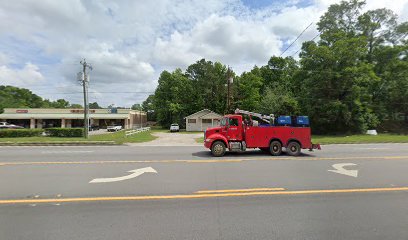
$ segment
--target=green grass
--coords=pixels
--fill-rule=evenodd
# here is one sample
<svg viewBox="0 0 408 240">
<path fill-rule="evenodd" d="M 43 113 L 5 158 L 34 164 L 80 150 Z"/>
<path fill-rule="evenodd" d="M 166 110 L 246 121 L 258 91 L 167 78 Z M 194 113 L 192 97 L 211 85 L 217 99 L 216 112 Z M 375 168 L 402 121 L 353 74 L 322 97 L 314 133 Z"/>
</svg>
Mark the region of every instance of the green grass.
<svg viewBox="0 0 408 240">
<path fill-rule="evenodd" d="M 125 135 L 125 131 L 121 131 L 113 133 L 96 135 L 91 136 L 90 139 L 92 141 L 114 141 L 118 144 L 127 143 L 136 143 L 152 141 L 158 137 L 153 136 L 151 131 L 142 132 L 131 135 L 126 137 Z"/>
<path fill-rule="evenodd" d="M 8 138 L 0 138 L 0 142 L 24 143 L 38 143 L 61 142 L 75 142 L 98 141 L 113 141 L 117 144 L 130 143 L 135 143 L 151 141 L 158 137 L 153 136 L 151 132 L 157 132 L 157 129 L 152 131 L 148 131 L 135 134 L 131 135 L 127 137 L 125 135 L 125 131 L 121 131 L 113 133 L 109 133 L 97 135 L 93 135 L 89 137 L 89 140 L 83 138 L 75 137 L 70 138 L 56 137 L 30 137 Z"/>
<path fill-rule="evenodd" d="M 330 135 L 326 136 L 316 135 L 312 136 L 312 142 L 314 143 L 327 144 L 337 144 L 356 143 L 354 144 L 363 143 L 407 143 L 408 141 L 408 135 L 385 134 L 380 134 L 376 136 L 369 135 L 365 135 L 361 134 L 361 135 L 339 136 L 332 136 Z"/>
<path fill-rule="evenodd" d="M 369 143 L 408 143 L 408 135 L 385 134 L 380 134 L 376 136 L 369 135 L 365 135 L 361 134 L 361 135 L 340 136 L 326 135 L 316 135 L 312 136 L 312 142 L 322 144 L 348 144 Z M 203 143 L 204 139 L 205 138 L 201 137 L 194 140 L 199 143 Z"/>
</svg>

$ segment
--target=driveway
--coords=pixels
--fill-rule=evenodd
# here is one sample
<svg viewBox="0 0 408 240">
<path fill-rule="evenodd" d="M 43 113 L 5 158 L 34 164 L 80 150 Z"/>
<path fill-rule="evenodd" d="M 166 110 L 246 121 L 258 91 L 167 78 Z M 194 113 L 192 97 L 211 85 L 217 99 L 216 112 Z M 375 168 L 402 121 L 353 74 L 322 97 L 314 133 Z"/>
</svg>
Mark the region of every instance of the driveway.
<svg viewBox="0 0 408 240">
<path fill-rule="evenodd" d="M 203 136 L 203 133 L 196 133 L 192 134 L 182 133 L 157 132 L 155 132 L 151 134 L 159 138 L 149 142 L 139 143 L 129 143 L 126 145 L 137 146 L 201 146 L 204 144 L 200 143 L 198 143 L 194 140 Z"/>
</svg>

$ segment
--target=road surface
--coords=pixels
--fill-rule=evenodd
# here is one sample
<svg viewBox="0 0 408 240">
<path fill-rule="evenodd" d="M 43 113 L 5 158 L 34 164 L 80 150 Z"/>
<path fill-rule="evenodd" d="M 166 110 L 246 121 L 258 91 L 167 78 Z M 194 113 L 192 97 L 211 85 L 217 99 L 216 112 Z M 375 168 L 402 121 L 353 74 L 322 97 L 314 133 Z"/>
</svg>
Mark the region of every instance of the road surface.
<svg viewBox="0 0 408 240">
<path fill-rule="evenodd" d="M 274 158 L 259 151 L 229 154 L 222 158 L 213 158 L 204 147 L 136 147 L 132 146 L 48 147 L 0 147 L 0 239 L 371 239 L 408 239 L 408 144 L 345 144 L 324 146 L 322 151 L 306 152 L 299 157 L 282 156 Z"/>
</svg>

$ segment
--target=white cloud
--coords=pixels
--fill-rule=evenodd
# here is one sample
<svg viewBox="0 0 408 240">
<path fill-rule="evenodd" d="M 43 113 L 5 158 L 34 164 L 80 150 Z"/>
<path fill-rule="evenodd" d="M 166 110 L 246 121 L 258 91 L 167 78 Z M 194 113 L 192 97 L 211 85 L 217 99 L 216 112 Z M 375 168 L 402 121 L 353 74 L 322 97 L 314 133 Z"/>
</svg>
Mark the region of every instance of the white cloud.
<svg viewBox="0 0 408 240">
<path fill-rule="evenodd" d="M 0 52 L 0 66 L 8 64 L 10 62 L 9 57 L 5 54 Z"/>
<path fill-rule="evenodd" d="M 10 68 L 5 65 L 0 66 L 0 83 L 4 85 L 10 85 L 23 87 L 27 84 L 35 84 L 39 83 L 44 82 L 44 77 L 40 72 L 38 66 L 35 65 L 30 63 L 26 63 L 24 67 L 21 69 L 14 69 Z"/>
<path fill-rule="evenodd" d="M 202 58 L 204 58 L 215 61 L 220 61 L 226 64 L 236 64 L 249 63 L 252 65 L 258 63 L 263 62 L 273 54 L 279 53 L 281 44 L 278 38 L 268 26 L 262 21 L 246 21 L 240 20 L 232 16 L 225 16 L 211 15 L 210 17 L 200 22 L 190 30 L 183 33 L 177 31 L 172 34 L 169 40 L 157 39 L 154 52 L 154 56 L 161 64 L 172 67 L 179 66 L 184 67 Z"/>
</svg>

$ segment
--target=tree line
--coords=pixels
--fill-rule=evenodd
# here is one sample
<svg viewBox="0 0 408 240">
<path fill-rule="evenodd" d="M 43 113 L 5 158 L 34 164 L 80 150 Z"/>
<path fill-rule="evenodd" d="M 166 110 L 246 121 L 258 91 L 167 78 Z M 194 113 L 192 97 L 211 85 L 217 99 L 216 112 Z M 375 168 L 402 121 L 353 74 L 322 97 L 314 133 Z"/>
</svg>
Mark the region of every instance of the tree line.
<svg viewBox="0 0 408 240">
<path fill-rule="evenodd" d="M 54 101 L 50 101 L 49 99 L 45 99 L 33 93 L 28 89 L 15 87 L 13 86 L 8 86 L 0 85 L 0 113 L 2 113 L 4 108 L 83 108 L 83 106 L 79 104 L 72 104 L 68 101 L 64 99 L 58 99 Z M 89 103 L 90 108 L 95 109 L 101 108 L 97 102 Z"/>
<path fill-rule="evenodd" d="M 350 0 L 331 5 L 317 24 L 320 38 L 317 42 L 311 40 L 303 43 L 298 60 L 291 57 L 282 57 L 272 56 L 265 66 L 254 66 L 251 70 L 238 75 L 232 72 L 234 80 L 232 87 L 232 105 L 227 109 L 226 87 L 228 70 L 226 66 L 219 62 L 213 62 L 202 59 L 192 64 L 184 71 L 177 69 L 172 72 L 164 71 L 160 75 L 155 93 L 147 98 L 142 105 L 143 109 L 154 113 L 154 118 L 164 127 L 174 122 L 184 124 L 183 117 L 206 108 L 221 114 L 230 113 L 236 108 L 280 115 L 309 115 L 315 133 L 333 133 L 360 132 L 381 126 L 388 122 L 398 122 L 407 126 L 408 120 L 408 61 L 407 50 L 408 22 L 398 23 L 396 14 L 385 8 L 361 12 L 365 2 L 358 0 Z"/>
</svg>

